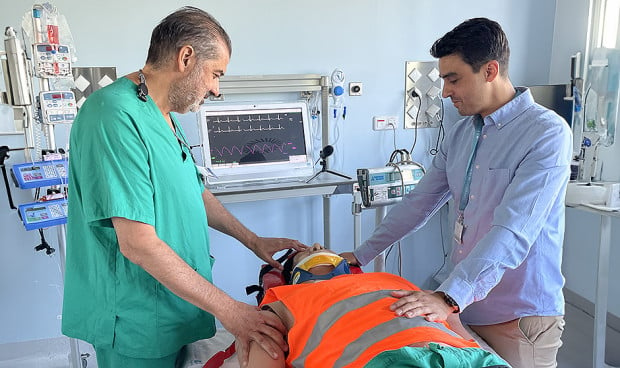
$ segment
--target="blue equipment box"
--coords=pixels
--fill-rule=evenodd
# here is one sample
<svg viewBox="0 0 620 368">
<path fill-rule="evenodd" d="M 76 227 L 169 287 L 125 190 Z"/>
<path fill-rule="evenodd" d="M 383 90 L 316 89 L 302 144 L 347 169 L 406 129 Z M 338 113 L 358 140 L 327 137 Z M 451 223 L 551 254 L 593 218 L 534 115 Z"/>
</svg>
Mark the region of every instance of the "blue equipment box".
<svg viewBox="0 0 620 368">
<path fill-rule="evenodd" d="M 66 159 L 55 160 L 17 164 L 12 166 L 12 171 L 13 177 L 17 186 L 22 189 L 26 189 L 37 188 L 55 185 L 67 184 L 68 178 L 68 163 Z"/>
<path fill-rule="evenodd" d="M 19 214 L 26 229 L 27 230 L 31 230 L 50 227 L 66 223 L 68 211 L 67 208 L 67 199 L 60 199 L 48 201 L 23 204 L 18 206 Z"/>
</svg>

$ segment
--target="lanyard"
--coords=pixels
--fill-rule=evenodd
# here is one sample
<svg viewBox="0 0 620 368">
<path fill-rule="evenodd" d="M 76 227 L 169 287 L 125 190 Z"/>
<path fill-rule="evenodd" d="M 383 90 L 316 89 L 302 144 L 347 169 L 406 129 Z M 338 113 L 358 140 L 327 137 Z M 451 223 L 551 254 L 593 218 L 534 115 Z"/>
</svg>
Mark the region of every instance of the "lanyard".
<svg viewBox="0 0 620 368">
<path fill-rule="evenodd" d="M 483 125 L 483 121 L 481 115 L 476 115 L 474 118 L 475 131 L 474 134 L 472 146 L 472 151 L 469 159 L 464 183 L 460 201 L 459 209 L 462 213 L 467 205 L 469 200 L 470 187 L 472 176 L 472 166 L 476 156 L 479 139 Z"/>
<path fill-rule="evenodd" d="M 184 136 L 176 133 L 179 132 L 179 129 L 176 122 L 174 118 L 170 115 L 171 120 L 174 128 L 173 133 L 179 144 L 182 152 L 182 158 L 185 162 L 187 155 L 185 152 L 184 147 L 188 150 L 194 163 L 196 163 L 196 161 L 192 152 L 191 148 L 186 141 Z"/>
</svg>

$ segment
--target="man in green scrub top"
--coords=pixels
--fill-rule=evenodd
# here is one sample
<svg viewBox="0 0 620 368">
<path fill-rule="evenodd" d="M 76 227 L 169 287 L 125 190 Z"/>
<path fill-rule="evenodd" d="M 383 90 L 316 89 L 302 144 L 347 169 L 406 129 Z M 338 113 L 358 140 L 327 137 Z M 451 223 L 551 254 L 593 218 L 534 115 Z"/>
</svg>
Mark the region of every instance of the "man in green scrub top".
<svg viewBox="0 0 620 368">
<path fill-rule="evenodd" d="M 184 345 L 213 335 L 215 331 L 214 317 L 235 335 L 241 363 L 246 363 L 249 343 L 253 340 L 274 357 L 286 347 L 283 337 L 284 327 L 275 315 L 234 300 L 212 284 L 208 226 L 234 237 L 265 261 L 279 267 L 272 257 L 275 252 L 286 248 L 305 249 L 304 245 L 292 239 L 259 237 L 236 220 L 203 185 L 181 128 L 172 113 L 196 112 L 206 96 L 219 93 L 219 79 L 225 72 L 231 53 L 231 40 L 217 21 L 206 12 L 192 7 L 184 7 L 166 17 L 153 31 L 145 67 L 90 95 L 80 110 L 71 132 L 69 204 L 66 268 L 62 329 L 64 334 L 87 341 L 95 347 L 99 368 L 123 367 L 140 368 L 176 367 L 182 359 Z"/>
</svg>

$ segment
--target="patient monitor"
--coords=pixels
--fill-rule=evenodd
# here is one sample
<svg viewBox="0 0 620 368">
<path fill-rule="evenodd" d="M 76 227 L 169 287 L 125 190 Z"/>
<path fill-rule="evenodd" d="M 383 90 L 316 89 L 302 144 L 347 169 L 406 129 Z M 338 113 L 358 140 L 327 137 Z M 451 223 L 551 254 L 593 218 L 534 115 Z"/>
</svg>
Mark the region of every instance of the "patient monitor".
<svg viewBox="0 0 620 368">
<path fill-rule="evenodd" d="M 204 105 L 200 112 L 200 131 L 202 140 L 204 165 L 209 173 L 207 183 L 211 185 L 236 184 L 258 181 L 278 181 L 303 180 L 313 174 L 313 156 L 307 106 L 305 102 L 288 102 L 290 103 Z"/>
</svg>

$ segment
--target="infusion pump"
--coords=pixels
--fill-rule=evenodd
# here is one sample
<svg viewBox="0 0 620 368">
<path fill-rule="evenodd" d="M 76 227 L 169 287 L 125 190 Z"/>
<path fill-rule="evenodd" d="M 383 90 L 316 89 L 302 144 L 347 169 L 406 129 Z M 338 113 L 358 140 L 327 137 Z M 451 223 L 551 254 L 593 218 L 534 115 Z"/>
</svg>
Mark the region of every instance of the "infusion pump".
<svg viewBox="0 0 620 368">
<path fill-rule="evenodd" d="M 423 176 L 425 172 L 424 168 L 420 165 L 415 163 L 408 163 L 406 164 L 392 164 L 388 166 L 378 168 L 358 169 L 357 174 L 358 181 L 354 186 L 354 190 L 359 190 L 361 193 L 363 207 L 382 206 L 392 204 L 401 200 L 403 196 L 411 191 Z"/>
</svg>

